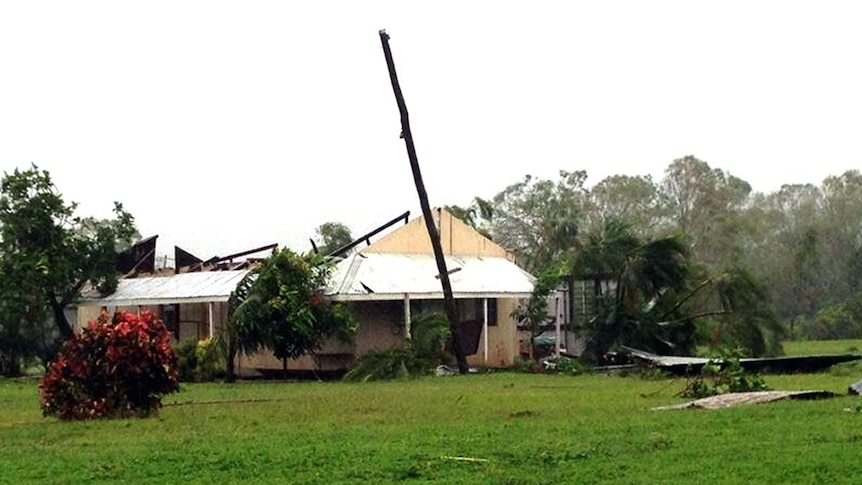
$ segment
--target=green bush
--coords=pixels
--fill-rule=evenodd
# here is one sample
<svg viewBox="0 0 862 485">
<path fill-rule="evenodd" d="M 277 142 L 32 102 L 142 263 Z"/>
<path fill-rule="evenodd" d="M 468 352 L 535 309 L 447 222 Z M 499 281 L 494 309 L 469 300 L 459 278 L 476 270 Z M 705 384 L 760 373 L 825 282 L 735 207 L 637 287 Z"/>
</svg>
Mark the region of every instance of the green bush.
<svg viewBox="0 0 862 485">
<path fill-rule="evenodd" d="M 584 366 L 577 358 L 562 356 L 553 357 L 546 359 L 543 362 L 545 372 L 573 375 L 578 375 L 584 372 Z"/>
<path fill-rule="evenodd" d="M 223 355 L 213 338 L 197 341 L 187 341 L 176 348 L 179 364 L 179 379 L 184 382 L 203 382 L 212 381 L 223 372 Z"/>
<path fill-rule="evenodd" d="M 191 382 L 195 380 L 195 371 L 197 367 L 197 356 L 196 351 L 197 345 L 197 341 L 186 341 L 176 347 L 176 352 L 178 359 L 178 370 L 179 380 L 183 382 Z"/>
<path fill-rule="evenodd" d="M 444 350 L 444 343 L 448 335 L 448 326 L 446 317 L 436 312 L 421 315 L 412 322 L 412 335 L 405 348 L 396 348 L 374 351 L 365 355 L 357 362 L 356 366 L 345 375 L 345 380 L 358 381 L 400 379 L 433 373 L 438 365 L 447 363 L 450 359 Z"/>
<path fill-rule="evenodd" d="M 146 311 L 139 316 L 131 313 L 117 312 L 111 321 L 106 312 L 64 345 L 56 361 L 50 365 L 40 385 L 40 397 L 43 414 L 56 416 L 65 420 L 78 420 L 107 417 L 147 416 L 161 408 L 161 395 L 179 391 L 177 357 L 171 347 L 170 333 L 161 322 Z"/>
<path fill-rule="evenodd" d="M 761 391 L 769 390 L 760 374 L 749 373 L 744 370 L 739 361 L 742 354 L 740 350 L 723 350 L 717 357 L 711 358 L 698 375 L 688 380 L 685 389 L 678 395 L 689 398 L 700 398 L 727 393 Z"/>
</svg>

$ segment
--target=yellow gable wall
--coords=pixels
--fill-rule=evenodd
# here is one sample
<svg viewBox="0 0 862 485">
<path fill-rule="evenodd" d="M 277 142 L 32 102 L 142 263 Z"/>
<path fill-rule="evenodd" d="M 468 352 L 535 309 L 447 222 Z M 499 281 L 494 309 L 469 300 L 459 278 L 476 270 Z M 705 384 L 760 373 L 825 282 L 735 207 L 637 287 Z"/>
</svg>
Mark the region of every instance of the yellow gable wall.
<svg viewBox="0 0 862 485">
<path fill-rule="evenodd" d="M 514 261 L 514 257 L 503 248 L 481 234 L 446 211 L 441 209 L 434 209 L 432 213 L 441 236 L 441 244 L 445 255 L 471 256 L 504 257 Z M 362 250 L 364 252 L 387 253 L 433 254 L 433 251 L 423 216 L 412 221 Z"/>
</svg>

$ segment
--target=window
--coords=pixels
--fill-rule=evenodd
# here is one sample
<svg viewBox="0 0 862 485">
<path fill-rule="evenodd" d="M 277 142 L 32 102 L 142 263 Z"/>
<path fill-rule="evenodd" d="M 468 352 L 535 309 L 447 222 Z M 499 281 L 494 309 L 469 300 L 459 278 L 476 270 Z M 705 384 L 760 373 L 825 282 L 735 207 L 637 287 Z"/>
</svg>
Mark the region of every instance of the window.
<svg viewBox="0 0 862 485">
<path fill-rule="evenodd" d="M 497 298 L 487 298 L 488 320 L 488 326 L 498 326 L 498 317 Z M 475 299 L 475 317 L 478 321 L 483 322 L 484 316 L 484 303 L 486 299 L 480 298 Z"/>
</svg>

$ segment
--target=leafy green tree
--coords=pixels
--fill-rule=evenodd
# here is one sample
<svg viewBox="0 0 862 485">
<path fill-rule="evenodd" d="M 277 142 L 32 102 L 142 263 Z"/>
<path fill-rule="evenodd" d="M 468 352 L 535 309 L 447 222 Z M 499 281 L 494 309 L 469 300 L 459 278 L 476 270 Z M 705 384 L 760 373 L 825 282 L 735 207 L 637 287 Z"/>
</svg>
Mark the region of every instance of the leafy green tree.
<svg viewBox="0 0 862 485">
<path fill-rule="evenodd" d="M 33 276 L 40 269 L 20 266 L 16 258 L 0 258 L 0 333 L 0 375 L 11 377 L 19 376 L 22 371 L 22 363 L 37 358 L 45 360 L 52 354 L 54 349 L 52 328 L 48 326 L 45 303 L 38 298 L 38 289 L 33 286 Z"/>
<path fill-rule="evenodd" d="M 534 359 L 536 355 L 536 339 L 542 332 L 549 319 L 549 313 L 548 298 L 560 284 L 561 276 L 558 271 L 545 271 L 536 278 L 533 289 L 529 298 L 512 313 L 515 319 L 529 330 L 530 336 L 530 360 Z"/>
<path fill-rule="evenodd" d="M 327 222 L 320 225 L 316 230 L 316 239 L 318 248 L 318 252 L 324 255 L 328 255 L 353 241 L 350 229 L 344 224 L 337 222 Z"/>
<path fill-rule="evenodd" d="M 650 176 L 613 175 L 604 179 L 590 189 L 589 194 L 589 209 L 586 214 L 587 230 L 600 230 L 608 222 L 613 219 L 625 221 L 634 233 L 643 236 L 655 235 L 667 225 L 666 208 L 658 186 Z"/>
<path fill-rule="evenodd" d="M 672 162 L 666 170 L 660 187 L 671 219 L 671 226 L 685 235 L 694 258 L 711 268 L 716 269 L 736 264 L 743 253 L 740 243 L 744 230 L 740 214 L 748 201 L 751 188 L 748 183 L 719 169 L 715 169 L 693 156 L 686 156 Z"/>
<path fill-rule="evenodd" d="M 76 203 L 66 203 L 55 187 L 47 171 L 39 170 L 35 165 L 28 169 L 5 173 L 0 186 L 0 256 L 6 266 L 16 269 L 0 277 L 0 284 L 5 288 L 25 288 L 26 292 L 21 308 L 38 303 L 51 315 L 58 334 L 64 341 L 72 337 L 73 330 L 63 310 L 76 300 L 87 282 L 105 294 L 116 289 L 118 278 L 115 268 L 117 253 L 129 245 L 137 235 L 132 216 L 117 202 L 114 208 L 115 218 L 105 221 L 75 217 Z M 38 325 L 42 322 L 30 321 L 20 313 L 18 319 L 28 325 Z"/>
<path fill-rule="evenodd" d="M 355 331 L 354 322 L 347 308 L 342 304 L 328 300 L 323 294 L 331 266 L 321 254 L 299 255 L 285 247 L 274 254 L 255 270 L 252 285 L 241 282 L 237 291 L 246 293 L 244 300 L 236 305 L 231 315 L 229 332 L 235 343 L 235 350 L 249 354 L 265 349 L 270 349 L 286 371 L 288 360 L 317 351 L 328 337 L 348 341 Z"/>
<path fill-rule="evenodd" d="M 714 349 L 729 348 L 740 348 L 751 356 L 781 355 L 781 340 L 785 332 L 775 314 L 765 287 L 751 272 L 743 268 L 734 267 L 713 275 L 696 287 L 696 291 L 700 291 L 698 306 L 691 305 L 692 318 L 709 318 L 708 344 Z"/>
<path fill-rule="evenodd" d="M 759 227 L 767 232 L 760 245 L 751 251 L 753 269 L 765 262 L 772 263 L 761 270 L 761 274 L 767 277 L 774 298 L 784 317 L 792 320 L 796 316 L 810 317 L 814 315 L 828 293 L 828 289 L 824 284 L 824 255 L 823 241 L 825 230 L 821 216 L 822 194 L 819 188 L 811 184 L 799 185 L 783 185 L 778 192 L 769 195 L 761 204 L 767 214 Z"/>
<path fill-rule="evenodd" d="M 829 283 L 829 294 L 832 300 L 829 304 L 843 301 L 855 295 L 862 287 L 862 174 L 857 170 L 850 170 L 839 176 L 832 176 L 824 180 L 821 189 L 823 200 L 822 216 L 824 237 L 822 247 L 824 255 L 823 266 Z"/>
<path fill-rule="evenodd" d="M 585 171 L 568 172 L 562 170 L 558 181 L 538 179 L 528 175 L 521 181 L 509 186 L 493 198 L 493 219 L 491 225 L 491 233 L 495 241 L 515 254 L 519 261 L 528 271 L 539 272 L 547 268 L 559 265 L 570 256 L 577 243 L 579 228 L 584 216 L 586 193 L 584 186 L 587 176 Z"/>
</svg>

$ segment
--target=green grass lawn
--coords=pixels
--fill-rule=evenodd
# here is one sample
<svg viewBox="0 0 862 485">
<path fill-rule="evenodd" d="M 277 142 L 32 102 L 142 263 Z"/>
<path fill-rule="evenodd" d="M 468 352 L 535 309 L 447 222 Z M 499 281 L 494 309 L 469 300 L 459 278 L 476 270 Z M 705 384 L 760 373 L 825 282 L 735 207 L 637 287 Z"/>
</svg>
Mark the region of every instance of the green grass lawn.
<svg viewBox="0 0 862 485">
<path fill-rule="evenodd" d="M 853 353 L 856 354 L 862 353 L 862 339 L 850 339 L 846 340 L 799 341 L 789 341 L 781 342 L 785 355 L 791 356 L 812 355 L 837 354 Z"/>
<path fill-rule="evenodd" d="M 184 385 L 182 392 L 169 398 L 157 418 L 64 423 L 39 414 L 36 381 L 0 381 L 0 483 L 20 484 L 143 483 L 253 483 L 329 484 L 426 483 L 503 484 L 620 483 L 625 484 L 858 483 L 862 425 L 861 398 L 847 396 L 821 401 L 792 401 L 713 411 L 696 410 L 652 411 L 651 407 L 683 401 L 673 395 L 685 385 L 683 380 L 649 380 L 601 375 L 567 376 L 497 373 L 378 383 L 260 383 Z M 832 372 L 808 375 L 767 376 L 766 381 L 774 389 L 824 389 L 842 393 L 858 377 Z"/>
</svg>

